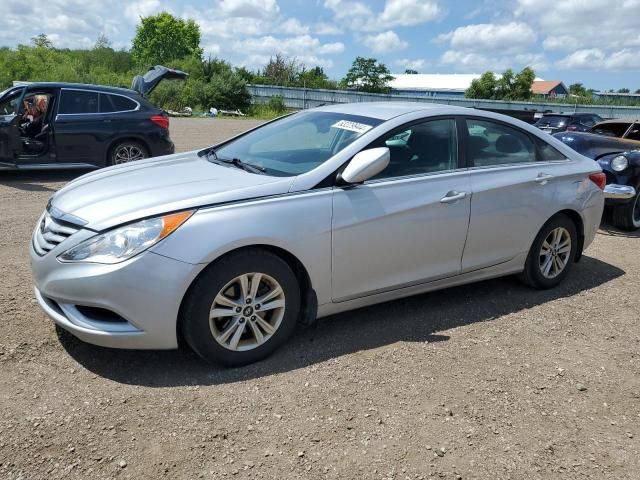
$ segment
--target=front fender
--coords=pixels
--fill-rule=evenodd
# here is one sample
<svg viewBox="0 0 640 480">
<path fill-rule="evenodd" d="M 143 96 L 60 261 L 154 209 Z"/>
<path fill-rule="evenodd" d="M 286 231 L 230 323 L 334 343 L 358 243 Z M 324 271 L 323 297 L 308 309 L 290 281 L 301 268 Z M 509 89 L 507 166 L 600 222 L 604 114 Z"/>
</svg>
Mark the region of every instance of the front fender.
<svg viewBox="0 0 640 480">
<path fill-rule="evenodd" d="M 183 225 L 165 240 L 152 248 L 153 252 L 175 259 L 194 264 L 208 264 L 229 252 L 239 248 L 257 245 L 273 246 L 286 251 L 295 257 L 306 269 L 320 304 L 331 300 L 331 248 L 332 188 L 327 188 L 275 196 L 270 198 L 242 201 L 231 204 L 200 209 Z"/>
</svg>

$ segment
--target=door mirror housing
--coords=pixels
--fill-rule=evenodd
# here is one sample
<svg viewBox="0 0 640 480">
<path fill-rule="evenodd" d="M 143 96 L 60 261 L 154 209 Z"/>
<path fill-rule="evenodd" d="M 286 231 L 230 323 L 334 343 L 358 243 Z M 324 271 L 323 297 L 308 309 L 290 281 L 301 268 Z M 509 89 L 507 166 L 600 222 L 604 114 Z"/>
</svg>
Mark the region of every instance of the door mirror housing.
<svg viewBox="0 0 640 480">
<path fill-rule="evenodd" d="M 388 166 L 390 159 L 390 152 L 388 147 L 380 147 L 361 151 L 354 156 L 344 170 L 339 176 L 339 182 L 347 184 L 359 184 L 375 176 L 382 171 Z"/>
</svg>

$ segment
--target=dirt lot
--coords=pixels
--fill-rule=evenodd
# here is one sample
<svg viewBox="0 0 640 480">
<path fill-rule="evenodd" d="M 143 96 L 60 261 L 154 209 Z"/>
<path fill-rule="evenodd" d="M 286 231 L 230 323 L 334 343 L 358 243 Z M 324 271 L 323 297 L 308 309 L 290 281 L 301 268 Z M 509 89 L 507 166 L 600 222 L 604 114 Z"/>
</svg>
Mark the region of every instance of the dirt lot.
<svg viewBox="0 0 640 480">
<path fill-rule="evenodd" d="M 65 334 L 58 333 L 33 300 L 27 248 L 31 231 L 50 194 L 78 173 L 0 173 L 0 242 L 2 334 L 0 341 L 0 479 L 207 478 L 413 479 L 418 478 L 477 479 L 640 479 L 640 254 L 640 235 L 619 232 L 604 226 L 566 283 L 555 291 L 532 291 L 510 277 L 398 301 L 325 319 L 310 329 L 299 331 L 283 350 L 262 363 L 231 371 L 207 365 L 187 351 L 160 352 L 116 351 L 86 345 Z M 180 150 L 203 145 L 253 126 L 254 122 L 215 120 L 172 120 L 172 136 Z"/>
</svg>

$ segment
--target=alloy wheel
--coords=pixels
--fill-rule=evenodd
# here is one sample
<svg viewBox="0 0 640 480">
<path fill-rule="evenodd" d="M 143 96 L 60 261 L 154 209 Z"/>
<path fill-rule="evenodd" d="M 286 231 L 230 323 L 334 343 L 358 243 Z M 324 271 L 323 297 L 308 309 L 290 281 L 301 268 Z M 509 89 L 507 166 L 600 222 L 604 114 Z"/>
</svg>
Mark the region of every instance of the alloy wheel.
<svg viewBox="0 0 640 480">
<path fill-rule="evenodd" d="M 545 239 L 542 244 L 539 256 L 539 267 L 542 274 L 545 278 L 552 279 L 558 276 L 565 270 L 571 254 L 572 244 L 571 236 L 568 230 L 563 227 L 557 227 L 550 232 Z"/>
<path fill-rule="evenodd" d="M 209 320 L 211 333 L 218 344 L 229 350 L 236 351 L 245 351 L 254 349 L 268 341 L 277 331 L 282 321 L 285 311 L 285 297 L 283 289 L 275 279 L 268 275 L 261 273 L 248 273 L 238 276 L 229 282 L 219 291 L 214 300 L 210 310 Z"/>
<path fill-rule="evenodd" d="M 114 164 L 121 164 L 143 159 L 146 157 L 142 149 L 136 145 L 123 145 L 118 147 L 114 154 L 113 161 Z"/>
</svg>

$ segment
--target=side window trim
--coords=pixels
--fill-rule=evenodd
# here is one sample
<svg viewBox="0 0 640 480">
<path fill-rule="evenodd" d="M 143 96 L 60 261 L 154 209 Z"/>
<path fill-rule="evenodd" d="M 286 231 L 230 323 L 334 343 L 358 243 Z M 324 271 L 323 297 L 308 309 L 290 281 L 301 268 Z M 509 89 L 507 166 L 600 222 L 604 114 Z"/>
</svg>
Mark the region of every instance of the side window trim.
<svg viewBox="0 0 640 480">
<path fill-rule="evenodd" d="M 543 160 L 539 148 L 539 142 L 543 142 L 544 140 L 516 126 L 510 124 L 501 120 L 471 115 L 459 116 L 458 120 L 461 126 L 462 134 L 460 136 L 463 142 L 459 147 L 460 151 L 465 158 L 467 164 L 467 168 L 475 170 L 480 169 L 497 168 L 518 165 L 531 165 L 539 163 L 553 163 L 569 161 L 560 151 L 559 153 L 565 158 L 562 160 Z M 475 120 L 495 123 L 513 129 L 526 136 L 533 145 L 535 154 L 535 160 L 530 162 L 514 162 L 501 164 L 482 166 L 475 166 L 471 159 L 466 159 L 466 149 L 467 139 L 469 135 L 468 129 L 466 126 L 466 120 Z"/>
<path fill-rule="evenodd" d="M 100 94 L 115 95 L 123 97 L 135 103 L 136 107 L 130 110 L 125 110 L 114 112 L 110 112 L 102 113 L 98 112 L 92 113 L 59 113 L 59 108 L 57 112 L 57 116 L 65 117 L 69 116 L 73 116 L 100 115 L 107 115 L 124 113 L 136 111 L 140 110 L 141 104 L 135 99 L 119 93 L 107 92 L 89 89 L 75 88 L 68 88 L 65 87 L 61 88 L 59 94 L 61 98 L 65 91 L 74 91 L 95 93 L 98 94 L 98 108 L 99 110 Z M 58 102 L 59 107 L 62 102 Z"/>
</svg>

